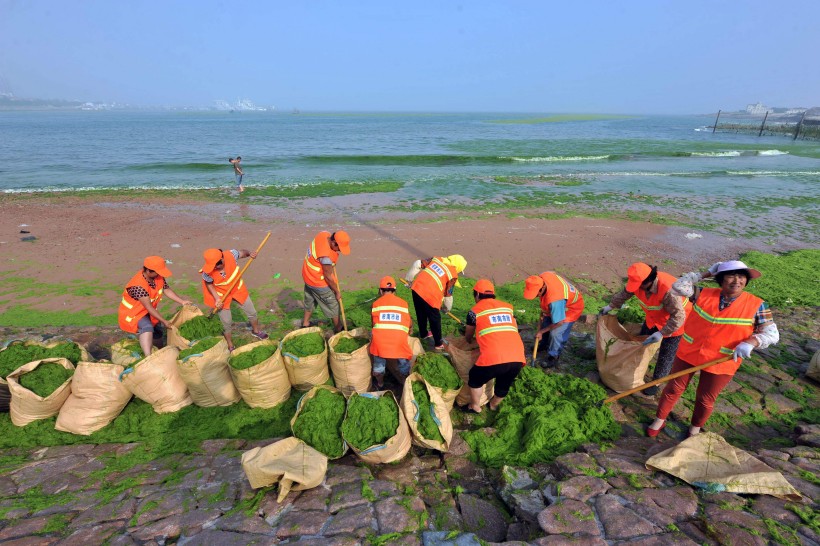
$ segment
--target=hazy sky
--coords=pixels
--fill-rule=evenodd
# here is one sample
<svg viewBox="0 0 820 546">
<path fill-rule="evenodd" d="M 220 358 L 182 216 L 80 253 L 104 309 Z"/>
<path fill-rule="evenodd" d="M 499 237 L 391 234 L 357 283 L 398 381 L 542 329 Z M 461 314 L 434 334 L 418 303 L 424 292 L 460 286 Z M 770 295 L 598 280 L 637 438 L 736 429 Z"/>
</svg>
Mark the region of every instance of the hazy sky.
<svg viewBox="0 0 820 546">
<path fill-rule="evenodd" d="M 820 106 L 820 1 L 639 0 L 562 2 L 541 0 L 501 1 L 343 1 L 305 0 L 222 2 L 210 0 L 173 1 L 105 0 L 0 0 L 0 90 L 26 97 L 128 102 L 137 105 L 211 105 L 213 100 L 245 98 L 280 109 L 442 111 L 649 113 L 700 113 L 743 108 L 747 103 L 761 101 L 770 106 Z"/>
</svg>

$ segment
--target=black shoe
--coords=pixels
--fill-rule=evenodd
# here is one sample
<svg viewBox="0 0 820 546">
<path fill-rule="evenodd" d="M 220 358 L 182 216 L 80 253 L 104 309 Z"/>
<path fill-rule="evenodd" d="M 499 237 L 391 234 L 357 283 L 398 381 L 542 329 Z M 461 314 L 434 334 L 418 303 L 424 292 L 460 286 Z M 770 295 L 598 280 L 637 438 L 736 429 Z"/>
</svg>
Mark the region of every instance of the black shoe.
<svg viewBox="0 0 820 546">
<path fill-rule="evenodd" d="M 646 396 L 653 396 L 657 394 L 659 390 L 659 386 L 653 386 L 645 389 L 641 391 L 641 395 L 642 394 Z"/>
</svg>

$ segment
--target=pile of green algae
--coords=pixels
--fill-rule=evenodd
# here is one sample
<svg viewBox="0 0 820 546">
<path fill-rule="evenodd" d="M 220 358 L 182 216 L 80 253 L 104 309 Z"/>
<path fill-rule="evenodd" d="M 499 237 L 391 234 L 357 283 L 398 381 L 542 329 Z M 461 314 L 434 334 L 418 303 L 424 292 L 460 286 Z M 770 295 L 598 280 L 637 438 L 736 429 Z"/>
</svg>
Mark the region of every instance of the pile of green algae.
<svg viewBox="0 0 820 546">
<path fill-rule="evenodd" d="M 202 339 L 191 347 L 180 352 L 177 358 L 181 360 L 185 359 L 187 356 L 195 354 L 201 354 L 217 345 L 223 338 L 221 337 L 209 337 Z"/>
<path fill-rule="evenodd" d="M 528 466 L 538 462 L 550 462 L 560 455 L 574 451 L 584 443 L 597 443 L 616 440 L 620 435 L 620 427 L 614 420 L 609 407 L 600 404 L 607 397 L 604 388 L 585 379 L 563 374 L 546 373 L 526 365 L 521 371 L 500 406 L 494 424 L 495 432 L 488 436 L 483 429 L 464 432 L 463 436 L 473 451 L 471 458 L 490 467 L 499 467 L 503 465 Z"/>
<path fill-rule="evenodd" d="M 381 445 L 396 434 L 399 424 L 399 408 L 395 400 L 392 396 L 385 395 L 377 398 L 355 394 L 349 399 L 347 413 L 342 428 L 342 434 L 347 443 L 359 450 L 364 450 L 376 445 Z"/>
<path fill-rule="evenodd" d="M 287 340 L 283 345 L 282 352 L 294 355 L 300 358 L 320 354 L 325 350 L 325 341 L 321 334 L 315 332 L 293 337 Z"/>
<path fill-rule="evenodd" d="M 179 326 L 179 333 L 184 339 L 191 340 L 197 340 L 209 337 L 218 336 L 222 335 L 223 331 L 221 322 L 216 314 L 210 317 L 202 315 L 191 319 Z"/>
<path fill-rule="evenodd" d="M 421 375 L 429 384 L 445 391 L 460 390 L 464 384 L 455 369 L 446 357 L 440 354 L 434 353 L 426 353 L 418 356 L 413 371 Z"/>
<path fill-rule="evenodd" d="M 242 370 L 250 368 L 270 358 L 276 352 L 277 348 L 276 344 L 267 343 L 256 347 L 249 351 L 232 356 L 229 360 L 229 365 L 236 370 Z"/>
<path fill-rule="evenodd" d="M 444 442 L 444 438 L 441 433 L 439 427 L 436 423 L 433 416 L 433 406 L 431 403 L 427 389 L 423 382 L 417 381 L 412 381 L 412 390 L 414 398 L 418 406 L 419 416 L 417 424 L 417 429 L 420 435 L 427 439 L 439 442 Z"/>
<path fill-rule="evenodd" d="M 78 345 L 72 342 L 64 342 L 49 348 L 41 345 L 30 343 L 10 343 L 5 350 L 0 351 L 0 378 L 5 379 L 7 375 L 27 363 L 48 358 L 66 358 L 76 365 L 79 361 L 81 357 L 81 351 Z"/>
<path fill-rule="evenodd" d="M 33 370 L 25 373 L 18 377 L 20 385 L 39 396 L 45 398 L 49 396 L 71 377 L 72 377 L 74 372 L 55 362 L 46 362 L 39 365 Z"/>
<path fill-rule="evenodd" d="M 334 353 L 342 353 L 349 354 L 368 344 L 369 342 L 368 338 L 358 337 L 343 337 L 338 341 L 333 349 Z"/>
<path fill-rule="evenodd" d="M 345 416 L 346 400 L 343 394 L 325 389 L 319 389 L 311 399 L 303 402 L 292 428 L 294 436 L 302 440 L 331 459 L 341 457 L 346 450 L 341 433 L 341 428 Z"/>
</svg>

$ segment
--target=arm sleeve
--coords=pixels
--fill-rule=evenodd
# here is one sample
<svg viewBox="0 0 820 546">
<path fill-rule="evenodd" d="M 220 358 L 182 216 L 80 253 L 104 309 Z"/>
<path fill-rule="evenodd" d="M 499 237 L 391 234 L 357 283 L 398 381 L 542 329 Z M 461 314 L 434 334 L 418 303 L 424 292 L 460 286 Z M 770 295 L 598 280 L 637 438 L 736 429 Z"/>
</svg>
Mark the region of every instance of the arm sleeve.
<svg viewBox="0 0 820 546">
<path fill-rule="evenodd" d="M 563 321 L 566 317 L 566 300 L 562 299 L 549 303 L 550 313 L 552 324 L 556 324 Z"/>
<path fill-rule="evenodd" d="M 634 295 L 624 289 L 612 297 L 608 305 L 613 309 L 617 309 L 621 308 L 626 301 L 630 299 Z"/>
<path fill-rule="evenodd" d="M 701 274 L 698 272 L 692 272 L 685 274 L 676 280 L 671 287 L 670 292 L 677 296 L 692 297 L 694 290 L 696 284 L 702 280 Z"/>
<path fill-rule="evenodd" d="M 126 292 L 128 293 L 130 297 L 136 300 L 142 297 L 148 297 L 149 295 L 146 290 L 139 286 L 131 286 L 126 288 Z"/>
<path fill-rule="evenodd" d="M 214 281 L 214 279 L 209 275 L 203 272 L 202 275 L 203 280 L 207 283 L 213 283 Z"/>
<path fill-rule="evenodd" d="M 412 283 L 416 275 L 421 271 L 422 267 L 421 260 L 417 260 L 412 263 L 405 277 L 405 280 Z"/>
<path fill-rule="evenodd" d="M 662 336 L 667 337 L 680 328 L 685 323 L 686 314 L 681 296 L 674 295 L 670 289 L 663 298 L 663 308 L 670 316 L 666 323 L 660 331 Z"/>
<path fill-rule="evenodd" d="M 231 252 L 235 260 L 236 261 L 238 261 L 240 259 L 241 253 L 239 250 L 235 249 L 231 249 Z"/>
<path fill-rule="evenodd" d="M 779 331 L 773 320 L 772 314 L 767 303 L 763 301 L 755 316 L 755 332 L 753 336 L 759 343 L 758 349 L 764 349 L 779 342 Z"/>
<path fill-rule="evenodd" d="M 318 260 L 321 264 L 326 265 L 333 266 L 334 264 L 332 260 L 328 257 L 320 257 Z"/>
<path fill-rule="evenodd" d="M 471 309 L 467 314 L 466 321 L 466 325 L 471 326 L 475 326 L 476 324 L 476 315 Z"/>
</svg>

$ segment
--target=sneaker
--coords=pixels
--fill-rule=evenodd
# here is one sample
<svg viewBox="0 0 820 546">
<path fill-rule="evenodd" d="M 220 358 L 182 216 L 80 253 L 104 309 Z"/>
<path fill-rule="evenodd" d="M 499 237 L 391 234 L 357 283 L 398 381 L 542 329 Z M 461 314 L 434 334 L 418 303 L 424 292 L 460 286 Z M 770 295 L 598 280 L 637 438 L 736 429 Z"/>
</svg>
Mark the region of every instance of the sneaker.
<svg viewBox="0 0 820 546">
<path fill-rule="evenodd" d="M 265 340 L 269 338 L 268 334 L 263 331 L 259 331 L 261 332 L 252 332 L 252 336 L 253 336 L 261 340 Z"/>
<path fill-rule="evenodd" d="M 640 391 L 643 395 L 651 397 L 656 395 L 659 391 L 659 387 L 657 386 L 654 386 L 647 388 L 642 391 Z"/>
<path fill-rule="evenodd" d="M 439 345 L 435 345 L 434 348 L 436 350 L 443 350 L 446 348 L 447 342 L 443 340 L 442 341 Z"/>
</svg>

